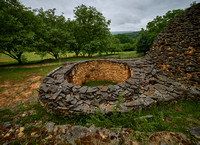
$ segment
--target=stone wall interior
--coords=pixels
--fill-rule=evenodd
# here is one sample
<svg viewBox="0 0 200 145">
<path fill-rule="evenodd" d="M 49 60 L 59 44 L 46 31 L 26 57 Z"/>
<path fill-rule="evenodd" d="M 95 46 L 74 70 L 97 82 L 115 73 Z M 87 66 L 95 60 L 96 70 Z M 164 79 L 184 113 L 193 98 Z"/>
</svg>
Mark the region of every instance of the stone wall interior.
<svg viewBox="0 0 200 145">
<path fill-rule="evenodd" d="M 95 113 L 100 108 L 103 114 L 111 113 L 113 108 L 118 101 L 118 97 L 122 96 L 122 102 L 117 110 L 120 112 L 125 112 L 138 109 L 140 106 L 145 107 L 149 107 L 159 102 L 167 102 L 177 100 L 186 97 L 191 97 L 199 99 L 200 95 L 200 15 L 200 3 L 188 9 L 181 15 L 172 20 L 167 28 L 156 38 L 150 51 L 144 58 L 132 60 L 96 60 L 76 62 L 65 63 L 60 67 L 54 70 L 47 75 L 42 82 L 38 90 L 40 102 L 47 110 L 60 112 L 68 114 L 82 113 L 89 114 Z M 117 85 L 103 86 L 93 87 L 81 86 L 84 82 L 97 81 L 110 81 L 117 82 Z"/>
<path fill-rule="evenodd" d="M 127 64 L 108 62 L 110 61 L 88 61 L 90 62 L 81 63 L 75 66 L 74 67 L 70 74 L 68 74 L 66 78 L 68 82 L 73 84 L 77 86 L 80 86 L 85 83 L 95 81 L 110 81 L 119 83 L 123 82 L 132 76 L 132 72 L 128 65 Z"/>
</svg>

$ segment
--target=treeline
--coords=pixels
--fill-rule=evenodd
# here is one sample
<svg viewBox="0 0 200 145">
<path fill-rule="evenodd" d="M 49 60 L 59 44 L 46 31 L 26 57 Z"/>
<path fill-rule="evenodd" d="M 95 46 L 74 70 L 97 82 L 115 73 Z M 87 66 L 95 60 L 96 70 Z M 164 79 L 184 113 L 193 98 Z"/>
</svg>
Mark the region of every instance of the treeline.
<svg viewBox="0 0 200 145">
<path fill-rule="evenodd" d="M 136 50 L 138 53 L 142 53 L 145 55 L 147 51 L 149 51 L 152 45 L 154 40 L 159 33 L 163 31 L 170 21 L 176 17 L 177 16 L 183 13 L 186 10 L 178 9 L 177 10 L 169 11 L 164 15 L 162 16 L 158 16 L 152 21 L 147 24 L 146 29 L 141 28 L 143 29 L 137 33 L 133 33 L 138 37 L 134 38 L 130 37 L 131 36 L 124 33 L 122 34 L 118 34 L 112 35 L 116 38 L 119 39 L 119 43 L 120 43 L 118 47 L 119 47 L 124 51 Z"/>
<path fill-rule="evenodd" d="M 67 19 L 67 21 L 63 15 L 55 15 L 56 9 L 50 9 L 45 12 L 42 8 L 33 10 L 24 6 L 17 0 L 2 0 L 0 3 L 0 53 L 4 54 L 16 60 L 21 63 L 26 59 L 23 52 L 35 52 L 42 56 L 49 54 L 53 56 L 57 59 L 63 54 L 65 54 L 68 52 L 74 52 L 78 57 L 79 55 L 86 56 L 90 56 L 95 53 L 112 52 L 118 51 L 118 41 L 111 34 L 108 27 L 110 24 L 110 20 L 107 21 L 104 16 L 93 7 L 88 7 L 84 5 L 80 5 L 74 9 L 74 20 Z"/>
<path fill-rule="evenodd" d="M 44 11 L 42 8 L 33 10 L 24 6 L 17 0 L 0 0 L 0 54 L 4 54 L 16 60 L 21 63 L 27 59 L 22 55 L 26 52 L 35 52 L 43 57 L 48 54 L 52 55 L 56 60 L 68 52 L 74 52 L 76 56 L 91 56 L 95 53 L 111 53 L 123 51 L 137 50 L 138 53 L 146 53 L 150 48 L 155 38 L 168 24 L 175 16 L 182 14 L 185 10 L 178 9 L 178 10 L 169 11 L 163 16 L 158 16 L 152 21 L 147 24 L 146 28 L 140 31 L 138 37 L 138 32 L 131 34 L 122 34 L 112 35 L 109 30 L 108 26 L 110 25 L 111 21 L 106 19 L 101 13 L 97 11 L 94 7 L 82 5 L 74 8 L 74 19 L 67 19 L 62 15 L 56 15 L 56 9 L 51 9 Z M 136 38 L 131 38 L 132 36 Z M 190 5 L 196 4 L 194 3 Z"/>
<path fill-rule="evenodd" d="M 138 33 L 140 34 L 136 41 L 136 44 L 137 52 L 146 54 L 147 51 L 149 51 L 152 45 L 154 40 L 157 36 L 160 33 L 168 26 L 169 22 L 177 16 L 182 14 L 187 8 L 185 9 L 180 9 L 169 11 L 164 15 L 162 16 L 157 16 L 157 17 L 152 20 L 154 21 L 149 22 L 146 27 L 146 29 L 140 29 L 142 30 Z M 190 7 L 197 4 L 194 2 L 190 4 Z"/>
<path fill-rule="evenodd" d="M 119 34 L 114 35 L 114 37 L 119 39 L 120 40 L 120 44 L 123 49 L 121 50 L 137 50 L 138 53 L 142 53 L 146 54 L 147 51 L 149 51 L 152 45 L 154 40 L 157 36 L 160 33 L 168 26 L 169 22 L 177 16 L 182 14 L 185 10 L 181 9 L 177 9 L 177 10 L 168 11 L 165 15 L 162 16 L 158 16 L 152 20 L 152 21 L 147 24 L 146 29 L 143 29 L 142 27 L 141 31 L 137 32 L 135 32 Z M 193 2 L 190 6 L 196 5 L 196 2 Z M 134 35 L 134 39 L 133 37 Z"/>
</svg>

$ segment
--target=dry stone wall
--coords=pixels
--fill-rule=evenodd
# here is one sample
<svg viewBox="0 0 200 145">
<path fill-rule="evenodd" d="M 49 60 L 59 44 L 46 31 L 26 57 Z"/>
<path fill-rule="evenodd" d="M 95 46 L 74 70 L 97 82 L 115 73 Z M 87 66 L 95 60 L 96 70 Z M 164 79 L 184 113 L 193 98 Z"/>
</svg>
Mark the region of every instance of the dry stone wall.
<svg viewBox="0 0 200 145">
<path fill-rule="evenodd" d="M 79 113 L 84 113 L 91 114 L 96 112 L 99 107 L 104 114 L 112 112 L 114 107 L 118 101 L 118 97 L 122 95 L 122 101 L 117 111 L 122 112 L 138 109 L 139 106 L 148 107 L 153 105 L 158 102 L 166 102 L 183 98 L 184 97 L 191 97 L 200 98 L 200 92 L 199 82 L 200 75 L 200 29 L 200 3 L 186 10 L 186 12 L 172 21 L 169 25 L 158 37 L 155 41 L 150 52 L 144 58 L 135 60 L 97 60 L 78 62 L 73 62 L 67 63 L 51 72 L 45 77 L 38 90 L 40 101 L 47 109 L 70 114 Z M 116 85 L 92 87 L 81 86 L 82 83 L 99 79 L 104 78 L 113 80 L 119 77 L 120 75 L 120 80 L 115 82 L 121 82 Z"/>
<path fill-rule="evenodd" d="M 108 113 L 113 111 L 112 108 L 116 105 L 119 96 L 123 96 L 123 103 L 120 110 L 121 112 L 125 112 L 141 104 L 148 106 L 154 102 L 152 99 L 144 97 L 141 99 L 137 100 L 138 96 L 139 93 L 145 92 L 137 89 L 142 85 L 145 75 L 150 73 L 153 68 L 151 65 L 146 65 L 142 60 L 136 61 L 109 60 L 97 60 L 93 61 L 78 62 L 67 66 L 64 65 L 56 70 L 47 75 L 40 86 L 39 90 L 39 94 L 41 102 L 49 109 L 67 113 L 95 113 L 98 109 L 99 106 L 102 109 L 103 113 Z M 99 63 L 105 64 L 109 64 L 113 66 L 119 65 L 123 72 L 125 70 L 126 77 L 130 77 L 123 82 L 116 85 L 104 86 L 92 87 L 82 86 L 78 86 L 69 82 L 67 78 L 73 74 L 77 74 L 73 72 L 79 67 L 82 68 L 81 66 L 95 64 L 101 64 Z M 119 76 L 124 73 L 119 72 Z M 110 68 L 110 71 L 113 72 L 112 68 Z M 131 72 L 134 72 L 133 75 L 131 76 Z M 147 89 L 148 85 L 143 89 Z M 136 102 L 133 101 L 136 100 Z"/>
<path fill-rule="evenodd" d="M 176 17 L 173 21 L 171 21 L 168 27 L 161 33 L 154 42 L 151 50 L 150 54 L 155 64 L 171 77 L 173 77 L 177 80 L 189 83 L 192 85 L 200 85 L 200 4 L 198 4 L 186 10 L 186 12 L 181 15 Z"/>
</svg>

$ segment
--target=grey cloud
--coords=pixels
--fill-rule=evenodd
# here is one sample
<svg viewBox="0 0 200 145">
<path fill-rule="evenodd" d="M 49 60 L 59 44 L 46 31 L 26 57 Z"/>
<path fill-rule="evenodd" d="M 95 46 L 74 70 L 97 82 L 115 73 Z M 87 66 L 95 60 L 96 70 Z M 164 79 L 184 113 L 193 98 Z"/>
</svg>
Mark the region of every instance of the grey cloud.
<svg viewBox="0 0 200 145">
<path fill-rule="evenodd" d="M 93 6 L 97 8 L 97 10 L 101 12 L 105 16 L 107 20 L 111 19 L 111 26 L 110 24 L 111 31 L 134 31 L 142 29 L 140 28 L 145 28 L 146 24 L 157 16 L 161 16 L 165 14 L 167 11 L 177 9 L 184 9 L 190 6 L 190 4 L 195 0 L 20 0 L 24 5 L 30 7 L 34 8 L 38 8 L 43 7 L 46 11 L 46 9 L 55 8 L 57 9 L 57 14 L 59 15 L 63 12 L 65 17 L 68 18 L 73 18 L 74 16 L 73 11 L 75 7 L 79 5 L 84 4 L 88 6 Z M 200 0 L 196 0 L 197 4 Z"/>
</svg>

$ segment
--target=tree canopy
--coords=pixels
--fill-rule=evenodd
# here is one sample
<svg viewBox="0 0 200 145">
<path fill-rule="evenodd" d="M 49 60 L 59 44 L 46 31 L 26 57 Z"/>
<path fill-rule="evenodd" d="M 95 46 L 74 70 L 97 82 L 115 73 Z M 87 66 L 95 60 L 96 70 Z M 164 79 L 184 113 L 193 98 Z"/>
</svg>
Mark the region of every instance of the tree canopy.
<svg viewBox="0 0 200 145">
<path fill-rule="evenodd" d="M 37 39 L 36 38 L 35 45 L 36 51 L 42 54 L 47 53 L 55 57 L 55 59 L 58 59 L 61 53 L 66 53 L 68 46 L 69 35 L 70 35 L 67 29 L 67 24 L 64 16 L 62 15 L 59 16 L 55 15 L 55 13 L 56 9 L 50 9 L 46 11 L 43 11 L 42 7 L 41 9 L 34 10 L 38 13 L 37 15 L 40 19 L 40 26 L 36 29 Z"/>
<path fill-rule="evenodd" d="M 177 10 L 169 11 L 164 15 L 162 16 L 157 16 L 157 17 L 152 20 L 154 21 L 149 22 L 146 27 L 146 30 L 142 29 L 139 34 L 140 34 L 138 38 L 137 37 L 137 42 L 136 44 L 137 48 L 137 52 L 141 52 L 145 53 L 150 50 L 151 47 L 156 36 L 160 33 L 168 26 L 169 22 L 177 16 L 183 13 L 186 10 L 178 9 Z"/>
<path fill-rule="evenodd" d="M 108 27 L 110 24 L 110 20 L 106 21 L 105 17 L 93 7 L 89 6 L 89 7 L 82 5 L 77 7 L 76 7 L 74 11 L 75 16 L 74 17 L 75 19 L 71 21 L 69 19 L 69 24 L 71 31 L 71 37 L 75 39 L 70 42 L 70 50 L 75 52 L 77 56 L 78 56 L 81 51 L 83 55 L 87 54 L 90 56 L 94 53 L 99 52 L 101 48 L 105 47 L 107 43 L 107 39 L 110 35 L 109 29 Z"/>
<path fill-rule="evenodd" d="M 104 16 L 93 7 L 89 6 L 82 5 L 75 7 L 74 14 L 75 15 L 73 20 L 67 19 L 62 15 L 56 15 L 56 9 L 51 9 L 44 11 L 42 8 L 33 10 L 24 6 L 17 0 L 2 0 L 0 3 L 0 44 L 0 52 L 16 60 L 21 64 L 24 59 L 23 54 L 28 51 L 35 52 L 43 56 L 47 54 L 47 53 L 53 56 L 57 59 L 59 58 L 61 54 L 65 54 L 67 51 L 74 52 L 77 56 L 81 54 L 90 56 L 95 53 L 107 52 L 108 46 L 110 46 L 111 41 L 108 40 L 111 36 L 108 26 L 110 25 L 110 20 L 107 21 Z"/>
<path fill-rule="evenodd" d="M 0 49 L 0 53 L 2 53 L 16 60 L 20 63 L 22 63 L 23 57 L 23 53 L 29 50 L 32 45 L 32 43 L 34 40 L 35 33 L 34 32 L 34 26 L 37 22 L 37 20 L 33 12 L 19 3 L 17 0 L 4 0 L 0 2 Z"/>
<path fill-rule="evenodd" d="M 142 29 L 139 33 L 139 38 L 138 36 L 138 32 L 133 32 L 129 35 L 129 33 L 125 34 L 119 34 L 112 36 L 108 28 L 111 22 L 112 21 L 106 19 L 95 7 L 83 5 L 75 7 L 74 11 L 74 19 L 70 20 L 69 18 L 67 21 L 63 15 L 56 15 L 56 8 L 44 11 L 42 8 L 33 10 L 24 6 L 17 0 L 0 0 L 0 53 L 8 56 L 16 60 L 21 64 L 25 59 L 23 54 L 26 52 L 36 52 L 42 56 L 49 54 L 58 59 L 62 54 L 66 54 L 68 52 L 74 52 L 76 56 L 83 55 L 91 56 L 95 53 L 111 52 L 112 53 L 118 51 L 125 50 L 123 51 L 135 50 L 135 46 L 137 48 L 137 52 L 141 52 L 146 53 L 150 48 L 155 37 L 164 30 L 164 29 L 172 19 L 178 15 L 182 14 L 185 10 L 177 9 L 179 10 L 168 11 L 165 15 L 157 17 L 147 24 L 146 30 Z M 129 37 L 130 36 L 137 37 L 137 40 Z"/>
</svg>

